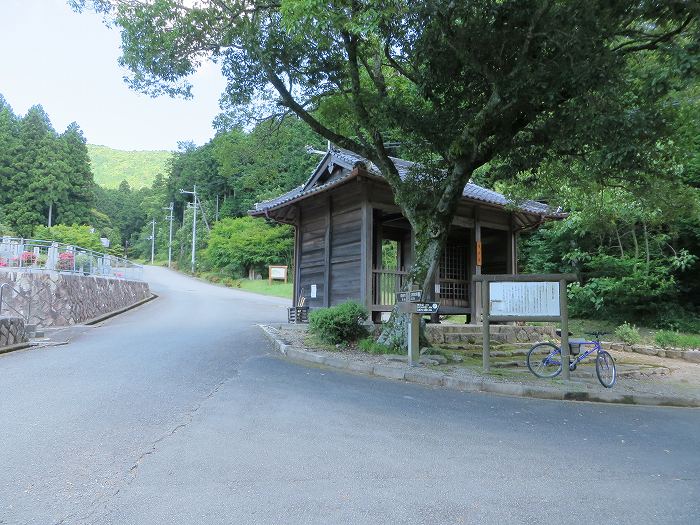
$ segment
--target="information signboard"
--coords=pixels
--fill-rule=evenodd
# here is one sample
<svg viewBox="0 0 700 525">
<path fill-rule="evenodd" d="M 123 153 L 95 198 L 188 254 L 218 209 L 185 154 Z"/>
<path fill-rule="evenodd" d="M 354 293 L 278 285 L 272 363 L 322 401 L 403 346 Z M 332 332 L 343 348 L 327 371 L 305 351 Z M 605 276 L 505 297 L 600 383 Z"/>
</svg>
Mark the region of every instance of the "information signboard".
<svg viewBox="0 0 700 525">
<path fill-rule="evenodd" d="M 473 280 L 484 284 L 482 296 L 483 336 L 483 369 L 488 372 L 490 368 L 490 323 L 497 322 L 528 321 L 533 322 L 561 322 L 562 376 L 565 380 L 569 379 L 569 361 L 567 294 L 567 282 L 576 281 L 576 276 L 572 274 L 489 275 L 475 274 Z"/>
<path fill-rule="evenodd" d="M 430 314 L 437 313 L 439 308 L 439 303 L 415 303 L 416 311 L 417 314 Z"/>
<path fill-rule="evenodd" d="M 397 302 L 417 302 L 421 300 L 422 290 L 415 290 L 411 291 L 405 291 L 397 293 Z"/>
<path fill-rule="evenodd" d="M 269 281 L 271 284 L 272 280 L 283 280 L 286 284 L 288 276 L 288 266 L 275 266 L 271 265 L 269 268 Z"/>
<path fill-rule="evenodd" d="M 494 316 L 548 316 L 557 317 L 561 315 L 560 302 L 560 282 L 489 282 L 489 315 Z"/>
</svg>

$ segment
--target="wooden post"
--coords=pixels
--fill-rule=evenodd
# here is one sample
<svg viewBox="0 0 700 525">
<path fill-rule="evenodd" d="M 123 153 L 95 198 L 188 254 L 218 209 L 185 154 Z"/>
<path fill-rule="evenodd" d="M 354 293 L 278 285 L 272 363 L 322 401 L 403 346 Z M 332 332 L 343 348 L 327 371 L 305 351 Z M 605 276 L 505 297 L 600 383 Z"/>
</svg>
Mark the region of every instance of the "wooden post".
<svg viewBox="0 0 700 525">
<path fill-rule="evenodd" d="M 373 277 L 372 270 L 372 249 L 373 211 L 368 199 L 366 186 L 363 182 L 362 189 L 362 197 L 361 214 L 362 216 L 360 278 L 360 283 L 361 287 L 360 294 L 360 303 L 365 305 L 369 311 L 372 305 L 372 281 Z"/>
<path fill-rule="evenodd" d="M 407 340 L 408 346 L 408 362 L 410 366 L 417 366 L 418 362 L 420 358 L 419 339 L 420 315 L 412 313 L 408 315 L 408 336 Z"/>
<path fill-rule="evenodd" d="M 560 288 L 559 293 L 561 324 L 561 343 L 562 365 L 562 377 L 565 381 L 570 379 L 570 351 L 568 331 L 568 319 L 567 296 L 567 281 L 562 279 L 559 283 Z"/>
<path fill-rule="evenodd" d="M 489 373 L 490 369 L 490 307 L 489 303 L 490 297 L 490 291 L 489 282 L 481 282 L 483 305 L 482 303 L 483 323 L 482 329 L 483 335 L 483 347 L 482 362 L 484 371 Z"/>
<path fill-rule="evenodd" d="M 475 213 L 474 238 L 475 242 L 474 247 L 475 269 L 474 273 L 479 276 L 482 272 L 482 245 L 480 216 L 478 207 L 475 207 Z M 475 287 L 474 296 L 475 296 L 474 307 L 472 313 L 472 324 L 480 324 L 480 318 L 482 314 L 482 295 L 483 283 L 479 282 L 477 283 L 473 283 Z"/>
<path fill-rule="evenodd" d="M 507 273 L 512 274 L 516 274 L 514 263 L 514 248 L 513 241 L 514 237 L 513 226 L 512 213 L 509 219 L 509 227 L 507 235 L 507 243 L 506 250 L 507 254 L 506 261 L 507 269 Z"/>
<path fill-rule="evenodd" d="M 294 307 L 298 306 L 299 298 L 301 294 L 301 262 L 302 240 L 301 208 L 297 206 L 297 215 L 295 225 L 295 241 L 294 264 L 294 284 L 293 282 L 294 296 L 292 299 L 292 304 Z"/>
<path fill-rule="evenodd" d="M 331 235 L 332 211 L 332 202 L 330 196 L 326 199 L 326 226 L 324 242 L 325 243 L 324 256 L 324 306 L 329 308 L 330 304 L 331 268 L 331 245 L 332 239 Z"/>
</svg>

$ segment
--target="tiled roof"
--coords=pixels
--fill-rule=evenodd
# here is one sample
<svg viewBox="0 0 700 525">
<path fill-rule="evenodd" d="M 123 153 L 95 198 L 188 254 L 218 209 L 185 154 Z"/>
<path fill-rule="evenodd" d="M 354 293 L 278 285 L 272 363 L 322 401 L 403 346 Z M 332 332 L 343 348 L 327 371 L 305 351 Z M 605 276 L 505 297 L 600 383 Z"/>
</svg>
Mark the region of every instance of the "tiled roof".
<svg viewBox="0 0 700 525">
<path fill-rule="evenodd" d="M 359 162 L 364 163 L 368 171 L 374 175 L 381 177 L 381 170 L 371 162 L 347 150 L 339 149 L 331 149 L 323 159 L 321 165 L 330 155 L 330 160 L 335 164 L 341 165 L 349 170 L 345 175 L 335 178 L 328 182 L 306 188 L 314 175 L 303 185 L 273 199 L 256 204 L 252 214 L 257 215 L 281 206 L 292 201 L 320 192 L 337 185 L 352 177 L 352 168 Z M 513 206 L 525 213 L 554 218 L 565 216 L 558 209 L 554 209 L 546 204 L 531 200 L 513 202 L 500 193 L 469 182 L 463 190 L 463 196 L 468 199 L 495 205 L 502 207 Z M 402 179 L 407 176 L 414 163 L 402 159 L 391 157 Z"/>
</svg>

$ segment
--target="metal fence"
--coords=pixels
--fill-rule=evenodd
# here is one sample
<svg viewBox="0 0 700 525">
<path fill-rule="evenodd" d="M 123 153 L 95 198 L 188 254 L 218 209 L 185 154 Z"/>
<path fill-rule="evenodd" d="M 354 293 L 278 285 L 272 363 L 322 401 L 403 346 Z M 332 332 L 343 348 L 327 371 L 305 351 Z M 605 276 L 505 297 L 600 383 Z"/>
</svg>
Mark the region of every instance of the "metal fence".
<svg viewBox="0 0 700 525">
<path fill-rule="evenodd" d="M 47 271 L 97 276 L 120 279 L 139 281 L 143 280 L 143 267 L 123 258 L 53 241 L 2 237 L 0 241 L 0 270 Z"/>
</svg>

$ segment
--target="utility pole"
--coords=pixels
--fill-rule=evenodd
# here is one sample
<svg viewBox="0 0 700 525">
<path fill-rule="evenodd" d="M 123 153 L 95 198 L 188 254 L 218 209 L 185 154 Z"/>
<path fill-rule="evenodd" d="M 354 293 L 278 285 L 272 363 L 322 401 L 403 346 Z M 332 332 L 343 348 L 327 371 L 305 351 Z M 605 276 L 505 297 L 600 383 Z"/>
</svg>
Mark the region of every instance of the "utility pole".
<svg viewBox="0 0 700 525">
<path fill-rule="evenodd" d="M 174 215 L 173 217 L 174 209 L 174 203 L 170 202 L 170 206 L 162 208 L 169 211 L 169 215 L 165 219 L 169 221 L 169 234 L 168 255 L 168 268 L 171 268 L 172 252 L 172 235 L 173 225 Z"/>
<path fill-rule="evenodd" d="M 151 264 L 155 263 L 154 262 L 155 242 L 155 226 L 156 222 L 154 218 L 151 222 L 152 224 L 151 246 Z"/>
<path fill-rule="evenodd" d="M 192 240 L 191 263 L 191 271 L 194 275 L 195 269 L 195 264 L 196 242 L 196 231 L 197 209 L 197 199 L 196 184 L 195 184 L 192 191 L 188 191 L 181 189 L 180 192 L 182 194 L 189 194 L 193 195 L 193 217 Z"/>
</svg>

